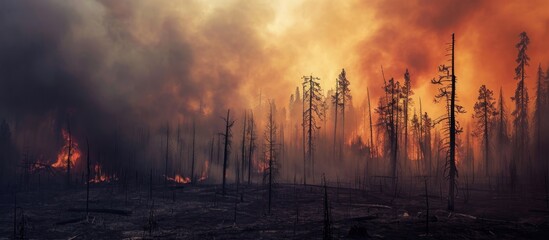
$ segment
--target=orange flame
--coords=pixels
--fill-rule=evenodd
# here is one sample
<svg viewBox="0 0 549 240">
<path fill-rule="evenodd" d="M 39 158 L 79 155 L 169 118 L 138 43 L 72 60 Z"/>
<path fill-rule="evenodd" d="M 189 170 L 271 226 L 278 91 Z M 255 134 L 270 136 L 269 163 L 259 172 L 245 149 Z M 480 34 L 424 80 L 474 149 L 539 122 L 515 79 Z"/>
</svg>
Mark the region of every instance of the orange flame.
<svg viewBox="0 0 549 240">
<path fill-rule="evenodd" d="M 204 168 L 202 170 L 201 176 L 198 181 L 200 182 L 206 180 L 208 177 L 209 162 L 207 159 L 204 164 Z"/>
<path fill-rule="evenodd" d="M 117 180 L 116 176 L 115 176 L 112 178 L 108 176 L 103 172 L 102 167 L 100 164 L 96 163 L 94 166 L 94 170 L 95 174 L 94 178 L 89 180 L 90 183 L 94 183 L 109 182 L 111 181 L 111 179 Z"/>
<path fill-rule="evenodd" d="M 257 173 L 263 173 L 268 169 L 269 165 L 268 166 L 268 161 L 262 161 L 258 159 L 257 159 L 253 161 L 253 162 L 257 170 Z"/>
<path fill-rule="evenodd" d="M 58 153 L 56 162 L 51 165 L 54 168 L 62 169 L 66 169 L 67 167 L 67 162 L 69 155 L 69 150 L 70 148 L 70 153 L 71 167 L 74 167 L 81 156 L 81 153 L 78 147 L 78 143 L 76 141 L 73 137 L 69 135 L 65 129 L 62 129 L 62 132 L 63 138 L 65 142 L 59 153 Z"/>
<path fill-rule="evenodd" d="M 182 184 L 190 183 L 191 181 L 192 180 L 188 177 L 183 177 L 179 174 L 176 174 L 176 176 L 174 178 L 166 176 L 166 179 L 169 181 L 171 181 Z"/>
</svg>

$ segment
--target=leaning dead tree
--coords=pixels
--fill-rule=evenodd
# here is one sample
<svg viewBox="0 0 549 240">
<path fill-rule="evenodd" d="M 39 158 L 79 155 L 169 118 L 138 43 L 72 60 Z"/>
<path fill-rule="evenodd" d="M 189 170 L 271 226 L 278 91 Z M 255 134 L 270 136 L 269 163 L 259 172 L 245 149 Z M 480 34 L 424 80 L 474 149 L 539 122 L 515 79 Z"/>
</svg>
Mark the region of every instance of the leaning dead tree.
<svg viewBox="0 0 549 240">
<path fill-rule="evenodd" d="M 465 113 L 462 106 L 456 104 L 456 81 L 454 59 L 455 61 L 455 45 L 454 34 L 452 34 L 452 40 L 448 49 L 450 58 L 450 66 L 440 65 L 438 69 L 440 74 L 437 79 L 431 79 L 432 84 L 439 85 L 438 92 L 435 97 L 435 102 L 445 101 L 447 111 L 447 115 L 439 118 L 435 120 L 435 123 L 444 123 L 443 132 L 448 135 L 442 139 L 444 143 L 442 148 L 446 150 L 446 160 L 445 175 L 449 182 L 448 203 L 448 211 L 454 211 L 454 202 L 456 186 L 456 179 L 458 176 L 458 170 L 456 166 L 456 135 L 463 131 L 456 119 L 456 113 Z"/>
<path fill-rule="evenodd" d="M 318 129 L 320 129 L 319 121 L 323 119 L 321 108 L 322 100 L 323 99 L 321 86 L 319 82 L 320 78 L 311 76 L 302 76 L 303 81 L 302 84 L 304 89 L 303 96 L 306 102 L 303 113 L 303 125 L 305 136 L 306 146 L 304 146 L 305 151 L 304 166 L 304 184 L 306 184 L 307 173 L 306 175 L 307 161 L 311 164 L 312 169 L 313 183 L 314 181 L 314 160 L 315 140 L 315 136 Z"/>
<path fill-rule="evenodd" d="M 227 164 L 230 152 L 231 142 L 232 132 L 231 134 L 231 129 L 234 124 L 235 121 L 230 119 L 230 108 L 227 112 L 227 116 L 223 119 L 225 123 L 225 133 L 221 134 L 224 138 L 224 151 L 223 166 L 222 187 L 222 194 L 225 195 L 226 191 L 226 174 Z"/>
</svg>

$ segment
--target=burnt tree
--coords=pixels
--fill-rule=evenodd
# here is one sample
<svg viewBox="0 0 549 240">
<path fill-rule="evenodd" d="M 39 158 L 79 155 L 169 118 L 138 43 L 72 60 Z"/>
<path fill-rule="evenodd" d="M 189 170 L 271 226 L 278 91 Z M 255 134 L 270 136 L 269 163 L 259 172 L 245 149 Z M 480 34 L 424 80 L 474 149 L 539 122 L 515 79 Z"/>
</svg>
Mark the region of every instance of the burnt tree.
<svg viewBox="0 0 549 240">
<path fill-rule="evenodd" d="M 322 97 L 322 90 L 319 82 L 320 78 L 311 76 L 304 76 L 302 85 L 303 85 L 304 91 L 303 97 L 307 102 L 307 108 L 304 109 L 303 114 L 304 125 L 303 126 L 306 134 L 305 138 L 306 142 L 306 146 L 304 146 L 306 159 L 304 163 L 304 169 L 306 169 L 306 162 L 308 161 L 312 167 L 312 171 L 313 181 L 314 183 L 314 162 L 315 140 L 315 135 L 316 131 L 320 128 L 318 121 L 322 120 L 323 116 L 321 111 Z M 305 171 L 304 180 L 304 184 L 306 184 L 306 179 L 307 175 Z"/>
<path fill-rule="evenodd" d="M 520 41 L 515 45 L 518 50 L 518 55 L 516 61 L 518 65 L 515 69 L 515 79 L 519 81 L 514 95 L 511 99 L 515 102 L 515 109 L 512 113 L 515 136 L 514 153 L 510 166 L 511 186 L 515 187 L 517 179 L 517 168 L 519 164 L 523 168 L 524 160 L 527 156 L 527 148 L 529 140 L 528 128 L 529 124 L 528 119 L 528 108 L 529 98 L 527 89 L 525 83 L 526 74 L 525 73 L 525 67 L 529 65 L 529 61 L 530 59 L 526 53 L 527 48 L 530 41 L 525 31 L 519 34 Z"/>
<path fill-rule="evenodd" d="M 474 106 L 474 110 L 473 117 L 476 121 L 476 125 L 472 135 L 483 139 L 484 152 L 485 174 L 487 177 L 490 176 L 490 165 L 489 161 L 490 155 L 489 132 L 492 121 L 497 116 L 497 112 L 495 100 L 493 96 L 493 92 L 484 85 L 482 85 L 479 90 L 479 94 L 477 100 Z"/>
<path fill-rule="evenodd" d="M 235 121 L 230 119 L 230 109 L 228 109 L 226 118 L 223 118 L 223 119 L 225 123 L 225 133 L 221 134 L 224 138 L 224 151 L 223 166 L 222 187 L 222 194 L 225 195 L 226 193 L 226 172 L 228 160 L 230 152 L 231 142 L 232 132 L 231 134 L 231 129 L 234 124 Z"/>
<path fill-rule="evenodd" d="M 435 97 L 435 102 L 445 101 L 446 105 L 447 114 L 438 119 L 435 123 L 445 122 L 444 130 L 448 135 L 442 149 L 446 149 L 446 160 L 445 175 L 447 178 L 449 183 L 448 200 L 448 210 L 453 212 L 455 207 L 454 204 L 456 185 L 456 179 L 458 176 L 458 170 L 456 166 L 456 135 L 463 131 L 456 119 L 456 113 L 465 113 L 462 106 L 456 104 L 457 100 L 456 95 L 455 57 L 455 43 L 454 34 L 452 34 L 452 40 L 450 44 L 450 66 L 440 65 L 438 69 L 440 73 L 438 79 L 431 79 L 432 84 L 439 85 L 438 92 Z"/>
</svg>

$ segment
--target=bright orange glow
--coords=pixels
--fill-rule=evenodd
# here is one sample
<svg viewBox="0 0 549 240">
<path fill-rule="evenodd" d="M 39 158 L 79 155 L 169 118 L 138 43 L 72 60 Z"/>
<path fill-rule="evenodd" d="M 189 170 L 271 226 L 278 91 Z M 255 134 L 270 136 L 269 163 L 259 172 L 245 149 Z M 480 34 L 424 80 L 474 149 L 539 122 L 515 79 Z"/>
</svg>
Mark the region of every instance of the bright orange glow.
<svg viewBox="0 0 549 240">
<path fill-rule="evenodd" d="M 190 183 L 191 181 L 192 180 L 188 177 L 184 177 L 179 174 L 176 174 L 176 176 L 172 178 L 167 176 L 166 178 L 169 182 L 170 181 L 177 183 L 182 184 Z"/>
<path fill-rule="evenodd" d="M 267 161 L 254 160 L 253 162 L 256 169 L 257 169 L 257 173 L 263 173 L 267 170 L 269 166 Z"/>
<path fill-rule="evenodd" d="M 202 170 L 201 176 L 198 181 L 201 182 L 201 181 L 205 181 L 208 177 L 209 166 L 209 162 L 207 159 L 204 163 L 204 166 Z"/>
<path fill-rule="evenodd" d="M 69 135 L 65 129 L 62 129 L 62 133 L 64 141 L 64 145 L 58 153 L 56 162 L 51 165 L 53 168 L 62 169 L 66 169 L 67 167 L 67 163 L 69 156 L 69 150 L 70 148 L 70 153 L 71 167 L 74 167 L 81 157 L 81 152 L 78 147 L 79 146 L 77 142 L 73 137 Z"/>
<path fill-rule="evenodd" d="M 94 166 L 94 178 L 88 181 L 91 183 L 94 183 L 109 182 L 112 180 L 117 180 L 116 176 L 110 177 L 102 170 L 102 166 L 100 164 L 96 163 Z"/>
</svg>

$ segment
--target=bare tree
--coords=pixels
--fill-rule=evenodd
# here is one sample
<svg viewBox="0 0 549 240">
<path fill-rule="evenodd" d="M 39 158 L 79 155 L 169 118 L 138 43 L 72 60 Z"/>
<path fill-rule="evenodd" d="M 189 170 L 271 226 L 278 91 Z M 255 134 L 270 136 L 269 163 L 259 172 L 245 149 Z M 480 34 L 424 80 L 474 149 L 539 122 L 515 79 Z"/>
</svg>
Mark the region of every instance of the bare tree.
<svg viewBox="0 0 549 240">
<path fill-rule="evenodd" d="M 370 139 L 370 158 L 372 159 L 374 156 L 375 148 L 373 142 L 373 131 L 372 116 L 370 100 L 369 90 L 367 87 L 368 108 L 369 114 L 369 121 Z"/>
<path fill-rule="evenodd" d="M 268 213 L 270 214 L 271 212 L 272 194 L 274 177 L 276 176 L 278 168 L 277 163 L 277 135 L 277 125 L 274 118 L 275 112 L 276 112 L 274 103 L 271 99 L 269 102 L 269 108 L 268 119 L 264 134 L 265 148 L 265 152 L 266 158 L 268 162 L 268 170 L 264 173 L 268 174 L 268 193 L 269 197 L 268 202 Z"/>
<path fill-rule="evenodd" d="M 86 183 L 86 215 L 88 218 L 89 214 L 89 194 L 90 176 L 90 152 L 89 143 L 88 139 L 86 139 L 87 151 L 87 159 L 86 164 L 87 168 L 86 180 L 85 185 Z"/>
<path fill-rule="evenodd" d="M 232 133 L 231 134 L 231 129 L 234 124 L 235 121 L 230 119 L 230 108 L 227 112 L 227 116 L 223 119 L 225 123 L 225 133 L 221 135 L 224 137 L 224 153 L 223 166 L 222 187 L 222 194 L 225 195 L 226 193 L 226 172 L 228 160 L 230 152 Z"/>
<path fill-rule="evenodd" d="M 192 149 L 192 155 L 191 172 L 191 184 L 195 184 L 196 179 L 195 174 L 195 151 L 196 133 L 196 128 L 195 121 L 193 118 L 193 132 Z"/>
<path fill-rule="evenodd" d="M 72 134 L 71 132 L 70 123 L 69 119 L 67 119 L 67 123 L 68 139 L 69 143 L 68 145 L 67 164 L 67 169 L 66 173 L 67 177 L 67 187 L 70 187 L 71 183 L 71 167 L 72 163 L 71 160 L 73 148 Z"/>
<path fill-rule="evenodd" d="M 250 121 L 248 125 L 249 125 L 249 138 L 250 144 L 249 142 L 248 167 L 248 184 L 251 184 L 251 172 L 253 155 L 255 148 L 255 142 L 256 136 L 254 130 L 255 122 L 254 124 L 253 112 L 251 112 Z"/>
<path fill-rule="evenodd" d="M 245 110 L 244 116 L 242 133 L 241 152 L 241 173 L 242 181 L 244 181 L 244 173 L 246 162 L 246 135 L 247 115 Z"/>
<path fill-rule="evenodd" d="M 461 106 L 456 104 L 456 81 L 454 60 L 455 42 L 453 33 L 452 36 L 452 41 L 449 48 L 451 57 L 450 62 L 450 66 L 443 65 L 439 66 L 439 70 L 440 74 L 438 79 L 432 79 L 431 82 L 436 85 L 439 85 L 439 91 L 434 100 L 439 103 L 442 100 L 446 102 L 447 115 L 440 118 L 435 121 L 436 123 L 445 122 L 444 130 L 448 135 L 444 144 L 444 147 L 447 151 L 445 172 L 449 182 L 448 210 L 454 211 L 454 204 L 456 185 L 456 179 L 458 176 L 458 172 L 455 159 L 456 153 L 456 135 L 463 131 L 456 119 L 456 113 L 463 113 L 465 112 Z"/>
<path fill-rule="evenodd" d="M 336 79 L 336 86 L 334 95 L 330 96 L 332 97 L 332 103 L 334 106 L 334 125 L 333 146 L 333 156 L 334 160 L 339 156 L 338 151 L 339 153 L 337 146 L 338 146 L 337 141 L 337 130 L 338 114 L 338 110 L 341 100 L 340 92 L 339 81 L 340 80 Z"/>
<path fill-rule="evenodd" d="M 170 124 L 166 123 L 166 143 L 165 160 L 165 165 L 164 182 L 164 188 L 167 189 L 168 171 L 169 152 L 169 125 Z"/>
</svg>

